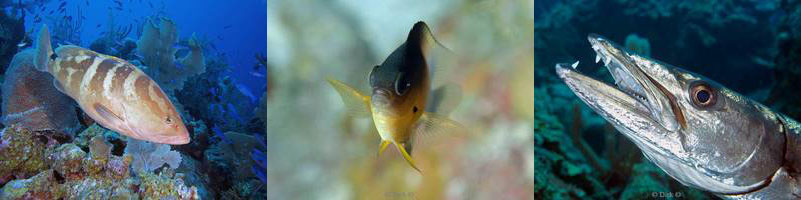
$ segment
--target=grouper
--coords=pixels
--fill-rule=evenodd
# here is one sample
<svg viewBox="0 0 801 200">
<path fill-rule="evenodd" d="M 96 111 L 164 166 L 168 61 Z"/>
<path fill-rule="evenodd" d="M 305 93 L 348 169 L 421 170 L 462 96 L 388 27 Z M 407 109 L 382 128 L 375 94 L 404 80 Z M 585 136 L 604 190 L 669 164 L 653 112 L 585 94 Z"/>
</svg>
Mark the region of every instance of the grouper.
<svg viewBox="0 0 801 200">
<path fill-rule="evenodd" d="M 582 74 L 566 64 L 557 64 L 555 68 L 558 75 L 578 97 L 642 150 L 645 157 L 682 184 L 712 193 L 722 198 L 743 199 L 801 199 L 801 127 L 798 122 L 740 94 L 735 92 L 708 78 L 632 52 L 600 36 L 592 34 L 587 38 L 597 55 L 596 62 L 602 61 L 616 82 L 611 85 Z"/>
<path fill-rule="evenodd" d="M 47 26 L 43 25 L 38 36 L 34 59 L 34 65 L 37 70 L 48 73 L 54 77 L 53 85 L 61 92 L 72 98 L 86 114 L 102 126 L 132 138 L 167 144 L 186 144 L 190 141 L 187 130 L 174 106 L 156 82 L 134 65 L 120 58 L 102 54 L 80 47 L 72 45 L 63 45 L 53 50 L 51 46 L 50 37 Z"/>
</svg>

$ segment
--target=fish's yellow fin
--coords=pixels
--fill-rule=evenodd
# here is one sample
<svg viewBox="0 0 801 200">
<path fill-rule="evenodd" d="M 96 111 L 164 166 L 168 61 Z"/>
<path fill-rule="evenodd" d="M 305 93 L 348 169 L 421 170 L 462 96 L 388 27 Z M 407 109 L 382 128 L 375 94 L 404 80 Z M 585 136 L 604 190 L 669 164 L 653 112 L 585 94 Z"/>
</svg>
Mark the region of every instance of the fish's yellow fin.
<svg viewBox="0 0 801 200">
<path fill-rule="evenodd" d="M 458 106 L 461 101 L 462 97 L 462 93 L 461 89 L 457 84 L 449 83 L 435 89 L 431 91 L 428 100 L 426 110 L 428 112 L 436 113 L 443 116 L 446 116 L 452 112 Z"/>
<path fill-rule="evenodd" d="M 421 173 L 422 173 L 420 169 L 415 165 L 410 155 L 400 143 L 394 142 L 394 143 L 396 147 L 402 154 L 407 163 L 417 171 Z"/>
<path fill-rule="evenodd" d="M 391 142 L 386 140 L 382 140 L 379 148 L 378 156 L 380 157 L 385 149 L 386 149 Z"/>
<path fill-rule="evenodd" d="M 435 113 L 428 112 L 424 112 L 414 126 L 412 130 L 412 136 L 416 145 L 426 145 L 422 142 L 430 141 L 436 137 L 447 136 L 456 136 L 464 134 L 462 133 L 467 133 L 467 129 L 459 123 L 448 118 L 442 115 Z"/>
<path fill-rule="evenodd" d="M 354 117 L 370 117 L 370 97 L 362 94 L 356 89 L 349 86 L 337 80 L 331 79 L 329 77 L 328 81 L 340 95 L 341 98 L 345 105 L 348 114 Z"/>
</svg>

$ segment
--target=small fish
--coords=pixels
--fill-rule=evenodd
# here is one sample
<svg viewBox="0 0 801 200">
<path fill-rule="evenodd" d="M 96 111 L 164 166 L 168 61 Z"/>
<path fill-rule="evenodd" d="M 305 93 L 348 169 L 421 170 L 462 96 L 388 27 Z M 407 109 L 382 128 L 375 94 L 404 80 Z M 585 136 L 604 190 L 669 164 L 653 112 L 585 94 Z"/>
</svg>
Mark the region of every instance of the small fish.
<svg viewBox="0 0 801 200">
<path fill-rule="evenodd" d="M 222 36 L 218 35 L 217 37 L 219 40 L 223 40 Z"/>
<path fill-rule="evenodd" d="M 33 62 L 36 70 L 48 73 L 53 76 L 53 85 L 59 91 L 74 99 L 84 112 L 102 126 L 132 138 L 167 144 L 187 144 L 190 140 L 187 130 L 180 116 L 170 100 L 157 83 L 148 76 L 140 69 L 129 62 L 116 57 L 105 55 L 80 47 L 72 45 L 63 45 L 53 50 L 51 46 L 51 40 L 47 25 L 42 25 L 36 44 L 35 54 Z"/>
<path fill-rule="evenodd" d="M 17 47 L 21 47 L 20 48 L 25 46 L 28 44 L 26 42 L 22 41 L 21 43 L 17 44 Z"/>
<path fill-rule="evenodd" d="M 244 123 L 244 120 L 241 118 L 236 109 L 232 103 L 228 103 L 227 106 L 227 112 L 239 122 L 242 123 Z"/>
<path fill-rule="evenodd" d="M 154 7 L 152 3 L 153 2 L 148 2 L 150 8 L 152 9 Z"/>
<path fill-rule="evenodd" d="M 59 5 L 59 9 L 61 9 L 65 7 L 67 3 L 65 0 L 64 2 L 63 2 Z"/>
<path fill-rule="evenodd" d="M 250 71 L 252 72 L 250 74 L 256 77 L 264 77 L 264 74 L 254 71 Z"/>
<path fill-rule="evenodd" d="M 114 8 L 120 11 L 124 10 L 123 9 L 122 7 L 116 7 Z"/>
<path fill-rule="evenodd" d="M 337 80 L 328 79 L 329 82 L 340 95 L 349 113 L 354 116 L 370 116 L 381 138 L 378 155 L 380 156 L 389 144 L 393 144 L 402 154 L 407 163 L 420 173 L 420 169 L 414 163 L 411 157 L 412 147 L 416 137 L 424 135 L 454 132 L 461 132 L 465 129 L 459 123 L 426 109 L 428 107 L 434 108 L 440 106 L 435 102 L 428 103 L 429 95 L 434 99 L 445 99 L 431 94 L 429 71 L 433 50 L 438 44 L 431 34 L 427 25 L 423 22 L 418 22 L 412 28 L 405 43 L 393 51 L 382 64 L 374 67 L 369 75 L 369 82 L 372 89 L 372 95 L 364 95 L 357 90 Z"/>
<path fill-rule="evenodd" d="M 97 28 L 101 27 L 101 24 L 97 24 L 96 26 Z"/>
<path fill-rule="evenodd" d="M 228 25 L 224 26 L 224 29 L 228 29 L 232 27 L 232 25 Z"/>
<path fill-rule="evenodd" d="M 53 14 L 55 10 L 51 10 L 49 13 L 51 16 Z"/>
</svg>

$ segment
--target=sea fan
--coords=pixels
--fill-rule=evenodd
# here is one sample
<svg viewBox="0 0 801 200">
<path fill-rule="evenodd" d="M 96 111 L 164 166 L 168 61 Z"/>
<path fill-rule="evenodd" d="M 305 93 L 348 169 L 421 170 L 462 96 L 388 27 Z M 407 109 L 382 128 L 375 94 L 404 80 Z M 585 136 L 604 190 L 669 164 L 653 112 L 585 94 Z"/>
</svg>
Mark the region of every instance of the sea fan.
<svg viewBox="0 0 801 200">
<path fill-rule="evenodd" d="M 130 138 L 125 149 L 125 154 L 133 156 L 132 167 L 135 172 L 143 171 L 151 172 L 167 163 L 172 169 L 179 168 L 182 158 L 179 152 L 170 150 L 170 146 L 166 144 L 158 144 Z"/>
</svg>

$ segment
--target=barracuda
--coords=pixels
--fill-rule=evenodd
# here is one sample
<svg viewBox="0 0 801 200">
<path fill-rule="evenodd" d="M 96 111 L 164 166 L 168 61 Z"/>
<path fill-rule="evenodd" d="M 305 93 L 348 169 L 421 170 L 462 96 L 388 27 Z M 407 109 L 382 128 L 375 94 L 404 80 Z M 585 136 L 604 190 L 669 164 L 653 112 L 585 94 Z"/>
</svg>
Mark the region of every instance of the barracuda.
<svg viewBox="0 0 801 200">
<path fill-rule="evenodd" d="M 596 62 L 602 61 L 614 78 L 615 86 L 600 81 L 581 74 L 567 64 L 556 64 L 556 73 L 580 99 L 639 147 L 645 156 L 672 177 L 685 185 L 707 191 L 724 198 L 741 199 L 801 199 L 801 186 L 798 177 L 801 172 L 801 127 L 795 120 L 772 111 L 768 108 L 700 75 L 633 53 L 598 35 L 590 35 L 588 39 L 597 54 Z"/>
</svg>

